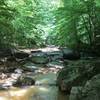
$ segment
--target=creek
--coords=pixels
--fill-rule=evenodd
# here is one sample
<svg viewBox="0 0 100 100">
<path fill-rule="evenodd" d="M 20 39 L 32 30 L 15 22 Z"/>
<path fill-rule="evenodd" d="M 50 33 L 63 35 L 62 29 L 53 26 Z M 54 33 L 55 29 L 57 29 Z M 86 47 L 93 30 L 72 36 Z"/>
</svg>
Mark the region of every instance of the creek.
<svg viewBox="0 0 100 100">
<path fill-rule="evenodd" d="M 37 81 L 35 86 L 24 87 L 22 88 L 17 88 L 13 87 L 9 89 L 4 91 L 0 91 L 0 100 L 68 100 L 68 96 L 64 94 L 59 91 L 57 86 L 55 85 L 56 83 L 56 74 L 51 72 L 49 73 L 48 73 L 40 75 L 36 75 L 36 79 Z"/>
</svg>

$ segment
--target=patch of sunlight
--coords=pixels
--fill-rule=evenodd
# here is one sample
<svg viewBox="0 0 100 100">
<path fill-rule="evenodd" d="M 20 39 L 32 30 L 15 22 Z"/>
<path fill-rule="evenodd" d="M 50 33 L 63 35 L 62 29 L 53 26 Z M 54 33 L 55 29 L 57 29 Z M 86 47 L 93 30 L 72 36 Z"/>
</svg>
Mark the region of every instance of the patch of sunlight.
<svg viewBox="0 0 100 100">
<path fill-rule="evenodd" d="M 50 64 L 49 65 L 56 68 L 63 68 L 65 66 L 62 65 Z"/>
<path fill-rule="evenodd" d="M 57 3 L 57 1 L 52 1 L 51 3 L 52 5 L 56 5 Z"/>
<path fill-rule="evenodd" d="M 11 96 L 16 96 L 14 95 L 18 96 L 22 96 L 23 95 L 28 91 L 24 89 L 24 90 L 15 91 L 11 91 L 9 92 Z"/>
<path fill-rule="evenodd" d="M 25 89 L 13 88 L 11 90 L 0 92 L 0 100 L 30 100 L 30 97 L 34 95 L 36 95 L 39 90 L 37 87 L 32 87 L 34 86 L 26 88 Z"/>
<path fill-rule="evenodd" d="M 43 92 L 48 92 L 49 90 L 47 88 L 43 87 L 39 87 L 39 90 Z"/>
<path fill-rule="evenodd" d="M 50 52 L 57 51 L 61 51 L 57 48 L 59 47 L 52 47 L 54 48 L 50 47 L 46 47 L 46 48 L 39 49 L 42 50 L 44 52 Z"/>
<path fill-rule="evenodd" d="M 4 97 L 8 97 L 9 95 L 8 91 L 0 91 L 0 97 L 2 97 L 3 98 Z M 0 99 L 1 99 L 1 98 L 0 98 Z"/>
<path fill-rule="evenodd" d="M 33 87 L 28 87 L 30 88 L 20 89 L 10 90 L 9 93 L 11 96 L 22 96 L 28 94 L 32 93 L 30 92 L 36 93 L 37 91 L 37 89 Z"/>
<path fill-rule="evenodd" d="M 48 83 L 50 79 L 42 79 L 36 82 L 39 83 L 43 83 L 47 84 Z"/>
<path fill-rule="evenodd" d="M 9 100 L 5 97 L 0 97 L 0 100 Z"/>
</svg>

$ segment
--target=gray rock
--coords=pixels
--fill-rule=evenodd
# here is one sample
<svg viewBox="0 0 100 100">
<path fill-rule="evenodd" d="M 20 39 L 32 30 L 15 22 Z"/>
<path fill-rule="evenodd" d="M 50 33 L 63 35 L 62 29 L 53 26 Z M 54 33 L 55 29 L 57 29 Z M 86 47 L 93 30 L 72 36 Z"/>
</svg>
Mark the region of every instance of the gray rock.
<svg viewBox="0 0 100 100">
<path fill-rule="evenodd" d="M 35 52 L 37 53 L 32 53 L 30 59 L 31 57 L 31 61 L 34 63 L 39 64 L 45 64 L 49 62 L 49 59 L 47 55 L 46 54 L 46 53 L 41 52 L 39 53 Z"/>
<path fill-rule="evenodd" d="M 78 87 L 80 86 L 76 87 L 72 87 L 71 92 L 69 98 L 69 100 L 79 100 L 80 96 L 79 93 L 81 93 L 82 89 L 82 87 Z"/>
<path fill-rule="evenodd" d="M 63 53 L 63 58 L 66 59 L 71 60 L 75 60 L 80 59 L 80 53 L 78 51 L 70 49 L 71 48 L 61 48 L 61 49 Z"/>
<path fill-rule="evenodd" d="M 29 62 L 27 62 L 27 63 L 23 65 L 23 69 L 26 71 L 29 71 L 34 72 L 36 69 L 37 71 L 39 66 L 36 64 Z"/>
<path fill-rule="evenodd" d="M 2 91 L 3 89 L 3 91 L 7 89 L 1 85 L 3 84 L 0 84 L 0 91 Z"/>
<path fill-rule="evenodd" d="M 14 72 L 20 74 L 22 74 L 23 70 L 18 68 L 17 69 L 16 68 Z"/>
<path fill-rule="evenodd" d="M 51 61 L 53 61 L 63 59 L 63 53 L 60 51 L 53 51 L 51 52 L 47 52 L 47 54 L 49 57 Z"/>
<path fill-rule="evenodd" d="M 64 66 L 63 62 L 59 61 L 51 61 L 53 62 L 49 62 L 47 65 L 48 67 L 52 67 L 60 69 L 64 68 Z"/>
<path fill-rule="evenodd" d="M 89 79 L 95 75 L 99 73 L 100 73 L 100 66 L 99 68 L 100 62 L 95 62 L 95 61 L 93 62 L 89 61 L 91 62 L 87 61 L 89 62 L 85 61 L 81 61 L 77 62 L 73 62 L 73 63 L 68 65 L 64 68 L 58 72 L 57 83 L 60 89 L 60 90 L 65 91 L 67 91 L 69 94 L 71 89 L 73 86 L 84 86 L 84 85 L 88 79 Z"/>
<path fill-rule="evenodd" d="M 10 87 L 14 84 L 10 81 L 8 81 L 2 85 L 4 88 Z"/>
<path fill-rule="evenodd" d="M 100 100 L 100 74 L 96 75 L 88 81 L 86 83 L 82 90 L 82 95 L 80 99 L 81 100 Z M 80 94 L 79 93 L 79 95 L 80 95 Z"/>
</svg>

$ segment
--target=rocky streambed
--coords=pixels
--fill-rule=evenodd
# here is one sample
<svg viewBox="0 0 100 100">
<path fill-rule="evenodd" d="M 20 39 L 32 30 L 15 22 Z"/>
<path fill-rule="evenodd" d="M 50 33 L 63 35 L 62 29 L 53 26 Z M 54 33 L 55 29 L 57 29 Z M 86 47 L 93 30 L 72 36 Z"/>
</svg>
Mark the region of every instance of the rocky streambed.
<svg viewBox="0 0 100 100">
<path fill-rule="evenodd" d="M 57 72 L 64 67 L 62 59 L 62 53 L 58 51 L 60 50 L 50 52 L 49 50 L 48 52 L 37 50 L 33 50 L 29 53 L 28 53 L 21 51 L 20 52 L 18 51 L 13 54 L 13 56 L 11 55 L 2 55 L 1 60 L 0 69 L 1 74 L 0 75 L 0 100 L 66 100 L 66 97 L 68 100 L 68 96 L 62 93 L 60 93 L 57 87 L 56 78 L 57 80 Z"/>
<path fill-rule="evenodd" d="M 99 81 L 100 67 L 99 68 L 100 63 L 100 59 L 95 57 L 87 56 L 82 56 L 79 52 L 66 48 L 62 49 L 52 47 L 48 48 L 47 48 L 35 50 L 23 50 L 10 52 L 9 50 L 8 54 L 5 53 L 8 53 L 2 50 L 0 52 L 1 56 L 0 57 L 0 99 L 3 100 L 22 100 L 20 99 L 27 100 L 100 100 L 99 96 L 100 95 L 96 92 L 100 90 L 98 88 L 100 87 Z M 91 94 L 94 99 L 91 99 Z M 93 92 L 93 94 L 97 94 L 99 95 L 92 95 Z M 91 93 L 90 90 L 94 90 Z"/>
</svg>

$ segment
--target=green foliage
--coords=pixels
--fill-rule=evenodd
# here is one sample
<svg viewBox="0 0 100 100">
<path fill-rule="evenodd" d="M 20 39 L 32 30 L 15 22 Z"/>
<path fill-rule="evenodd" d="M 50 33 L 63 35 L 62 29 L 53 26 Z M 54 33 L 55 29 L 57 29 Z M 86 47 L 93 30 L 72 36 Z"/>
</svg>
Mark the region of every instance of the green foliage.
<svg viewBox="0 0 100 100">
<path fill-rule="evenodd" d="M 98 0 L 62 0 L 63 2 L 63 6 L 57 9 L 56 13 L 55 11 L 56 21 L 56 27 L 54 32 L 55 32 L 58 38 L 56 42 L 58 45 L 69 46 L 69 45 L 73 47 L 79 48 L 81 44 L 87 44 L 91 47 L 95 46 L 99 41 L 98 40 L 97 42 L 97 38 L 98 36 L 100 41 L 100 39 L 99 34 L 100 36 L 99 30 L 100 22 L 99 24 L 100 20 L 100 13 L 99 15 L 100 9 L 99 11 L 100 7 L 100 1 Z"/>
<path fill-rule="evenodd" d="M 13 20 L 13 24 L 16 30 L 15 40 L 15 44 L 16 44 L 28 47 L 33 47 L 37 45 L 37 46 L 41 46 L 43 43 L 42 37 L 41 37 L 43 33 L 42 29 L 39 29 L 37 25 L 40 23 L 41 23 L 42 19 L 41 20 L 42 16 L 40 18 L 40 14 L 38 13 L 38 9 L 37 2 L 34 1 L 36 0 L 27 0 L 29 1 L 22 0 L 21 3 L 18 1 L 13 1 L 17 4 L 15 4 L 15 8 L 16 8 L 18 13 L 17 14 L 15 17 L 15 20 Z"/>
<path fill-rule="evenodd" d="M 13 43 L 13 39 L 11 38 L 13 38 L 14 30 L 13 26 L 11 22 L 12 19 L 14 19 L 15 12 L 14 14 L 15 10 L 16 9 L 10 8 L 12 7 L 7 6 L 7 1 L 5 0 L 1 0 L 0 3 L 0 44 L 1 46 L 5 45 L 9 45 L 12 41 Z"/>
<path fill-rule="evenodd" d="M 1 36 L 0 43 L 4 45 L 6 43 L 11 45 L 20 46 L 32 47 L 37 46 L 43 46 L 44 44 L 44 40 L 43 36 L 45 33 L 43 29 L 42 28 L 43 25 L 47 25 L 47 23 L 49 23 L 51 19 L 51 17 L 47 17 L 48 15 L 52 16 L 51 12 L 50 14 L 48 13 L 50 9 L 51 5 L 49 8 L 47 5 L 48 0 L 43 1 L 41 0 L 16 0 L 8 0 L 4 1 L 2 0 L 2 2 L 0 2 L 0 21 L 1 33 L 0 31 Z M 45 2 L 45 7 L 43 7 Z"/>
<path fill-rule="evenodd" d="M 0 45 L 4 45 L 4 44 L 8 45 L 23 46 L 27 47 L 42 46 L 46 43 L 45 42 L 49 44 L 53 44 L 63 46 L 69 46 L 71 47 L 81 49 L 79 48 L 84 48 L 87 46 L 94 49 L 100 45 L 100 32 L 99 34 L 100 26 L 100 1 L 98 0 L 50 0 L 52 1 L 46 0 L 1 0 L 0 3 Z"/>
</svg>

